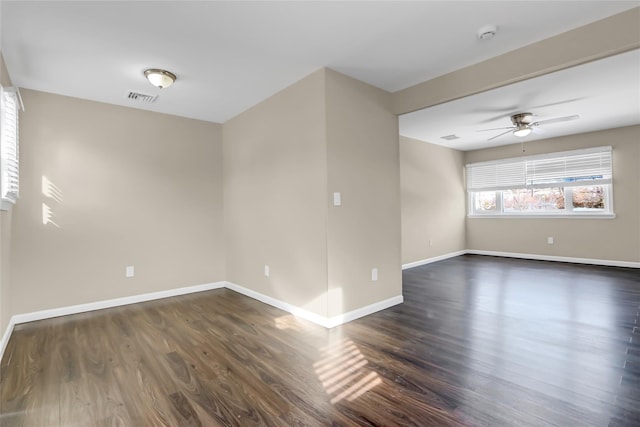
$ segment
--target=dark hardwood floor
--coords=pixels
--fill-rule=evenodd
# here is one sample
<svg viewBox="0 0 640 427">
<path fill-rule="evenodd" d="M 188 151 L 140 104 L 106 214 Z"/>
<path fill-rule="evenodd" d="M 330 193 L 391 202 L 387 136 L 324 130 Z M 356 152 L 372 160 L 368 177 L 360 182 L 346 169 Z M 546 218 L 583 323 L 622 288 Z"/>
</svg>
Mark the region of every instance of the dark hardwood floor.
<svg viewBox="0 0 640 427">
<path fill-rule="evenodd" d="M 242 295 L 223 289 L 20 325 L 15 329 L 1 362 L 0 426 L 324 426 L 328 425 L 501 426 L 640 426 L 640 270 L 465 255 L 403 272 L 405 303 L 329 331 Z"/>
</svg>

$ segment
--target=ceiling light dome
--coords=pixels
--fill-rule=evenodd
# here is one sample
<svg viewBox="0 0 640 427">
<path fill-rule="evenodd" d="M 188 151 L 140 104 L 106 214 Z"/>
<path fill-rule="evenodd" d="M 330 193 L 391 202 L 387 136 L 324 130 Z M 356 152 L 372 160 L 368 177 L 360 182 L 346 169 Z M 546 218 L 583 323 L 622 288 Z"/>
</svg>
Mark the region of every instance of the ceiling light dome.
<svg viewBox="0 0 640 427">
<path fill-rule="evenodd" d="M 528 126 L 521 126 L 517 128 L 519 129 L 514 130 L 513 134 L 518 137 L 525 137 L 529 135 L 532 131 L 532 129 Z"/>
<path fill-rule="evenodd" d="M 145 76 L 149 81 L 149 82 L 160 89 L 167 88 L 175 82 L 176 78 L 175 74 L 165 70 L 159 69 L 148 69 L 143 72 Z"/>
</svg>

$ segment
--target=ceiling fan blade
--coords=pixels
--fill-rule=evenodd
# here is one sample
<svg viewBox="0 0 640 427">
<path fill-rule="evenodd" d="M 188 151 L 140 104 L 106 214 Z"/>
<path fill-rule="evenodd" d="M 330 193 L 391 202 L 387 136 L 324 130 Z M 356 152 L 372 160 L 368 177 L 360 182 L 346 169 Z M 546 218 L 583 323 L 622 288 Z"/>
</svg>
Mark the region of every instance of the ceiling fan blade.
<svg viewBox="0 0 640 427">
<path fill-rule="evenodd" d="M 577 98 L 573 98 L 562 101 L 554 102 L 546 104 L 532 106 L 528 109 L 533 110 L 538 110 L 542 108 L 546 108 L 547 107 L 560 105 L 570 103 L 584 99 L 586 98 L 584 97 L 579 97 Z"/>
<path fill-rule="evenodd" d="M 495 128 L 489 129 L 485 129 L 477 130 L 477 132 L 491 131 L 504 130 L 508 129 L 511 130 L 512 130 L 516 128 L 512 126 L 510 127 Z"/>
<path fill-rule="evenodd" d="M 492 137 L 487 140 L 488 141 L 490 141 L 497 138 L 512 132 L 512 129 L 511 129 L 507 131 Z"/>
<path fill-rule="evenodd" d="M 558 118 L 539 121 L 531 124 L 532 126 L 536 126 L 545 125 L 556 123 L 568 121 L 579 119 L 581 117 L 578 115 L 574 115 L 572 116 L 560 117 Z"/>
<path fill-rule="evenodd" d="M 540 104 L 532 105 L 532 104 L 537 96 L 535 93 L 528 93 L 521 97 L 521 99 L 515 104 L 502 108 L 498 108 L 488 107 L 475 109 L 473 112 L 480 113 L 503 113 L 479 122 L 480 123 L 488 123 L 504 118 L 505 114 L 512 111 L 535 111 L 540 109 L 579 101 L 586 97 L 580 97 L 568 99 L 561 101 L 552 102 L 544 104 Z"/>
</svg>

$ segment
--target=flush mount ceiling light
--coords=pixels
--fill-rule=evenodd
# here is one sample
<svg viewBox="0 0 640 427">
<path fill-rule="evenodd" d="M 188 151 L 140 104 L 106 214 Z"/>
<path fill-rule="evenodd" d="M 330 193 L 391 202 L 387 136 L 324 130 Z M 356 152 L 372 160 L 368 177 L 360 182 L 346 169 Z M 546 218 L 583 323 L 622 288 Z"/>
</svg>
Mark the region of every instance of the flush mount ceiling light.
<svg viewBox="0 0 640 427">
<path fill-rule="evenodd" d="M 159 69 L 148 69 L 143 72 L 145 76 L 149 81 L 149 82 L 160 89 L 167 88 L 175 82 L 176 78 L 175 74 L 165 70 Z"/>
</svg>

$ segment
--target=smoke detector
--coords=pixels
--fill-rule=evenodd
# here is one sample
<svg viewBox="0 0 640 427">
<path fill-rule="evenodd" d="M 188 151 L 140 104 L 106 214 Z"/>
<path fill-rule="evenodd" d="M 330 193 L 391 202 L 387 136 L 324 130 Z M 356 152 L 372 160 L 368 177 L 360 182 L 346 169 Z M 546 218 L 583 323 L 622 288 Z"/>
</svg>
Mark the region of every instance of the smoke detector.
<svg viewBox="0 0 640 427">
<path fill-rule="evenodd" d="M 487 25 L 480 28 L 477 33 L 477 36 L 479 40 L 489 40 L 493 38 L 497 33 L 499 28 L 495 25 Z"/>
</svg>

